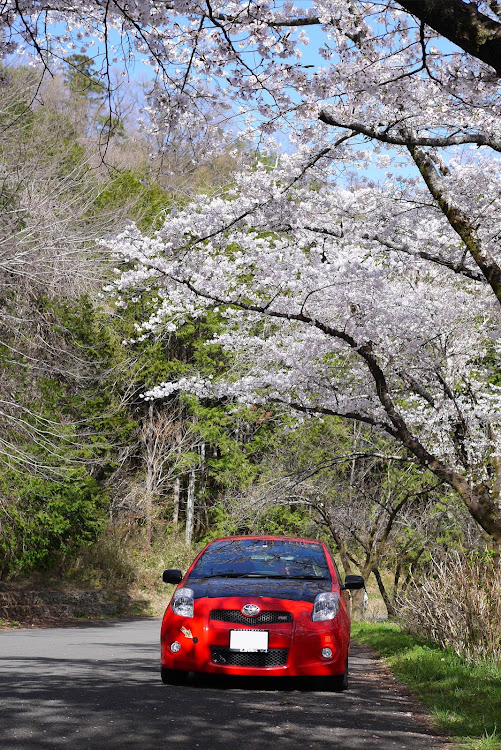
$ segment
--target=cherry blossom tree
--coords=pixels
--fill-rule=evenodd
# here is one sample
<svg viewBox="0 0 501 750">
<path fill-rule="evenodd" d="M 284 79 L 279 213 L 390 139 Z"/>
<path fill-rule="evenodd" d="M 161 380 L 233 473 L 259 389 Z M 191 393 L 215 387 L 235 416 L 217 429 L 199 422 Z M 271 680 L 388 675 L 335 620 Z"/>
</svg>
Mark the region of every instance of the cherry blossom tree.
<svg viewBox="0 0 501 750">
<path fill-rule="evenodd" d="M 341 416 L 375 426 L 398 440 L 416 460 L 459 491 L 475 519 L 494 540 L 499 540 L 499 497 L 496 490 L 498 450 L 499 388 L 495 382 L 499 345 L 497 339 L 499 312 L 489 286 L 440 264 L 424 264 L 419 252 L 425 252 L 431 239 L 446 247 L 454 242 L 450 228 L 416 183 L 410 200 L 403 192 L 396 201 L 393 186 L 359 188 L 356 192 L 334 187 L 319 167 L 304 174 L 300 155 L 293 155 L 271 171 L 264 165 L 239 178 L 228 199 L 203 197 L 170 217 L 161 231 L 150 239 L 130 230 L 110 245 L 134 266 L 120 276 L 115 286 L 125 295 L 128 289 L 155 289 L 159 303 L 143 331 L 165 326 L 173 330 L 188 318 L 205 315 L 208 309 L 219 308 L 225 326 L 216 339 L 234 355 L 234 369 L 222 382 L 205 382 L 197 376 L 154 388 L 150 397 L 165 397 L 178 388 L 191 390 L 201 396 L 229 397 L 256 402 L 277 401 L 299 411 Z M 395 230 L 412 238 L 413 255 L 388 247 L 384 231 L 393 237 Z M 310 225 L 315 219 L 322 231 Z"/>
<path fill-rule="evenodd" d="M 203 316 L 209 308 L 219 308 L 224 322 L 218 341 L 234 354 L 234 369 L 224 383 L 206 383 L 196 376 L 157 387 L 152 398 L 182 387 L 203 394 L 258 401 L 275 400 L 299 411 L 338 415 L 376 426 L 402 444 L 413 458 L 457 490 L 472 515 L 497 546 L 501 545 L 499 403 L 499 309 L 501 286 L 499 196 L 501 33 L 500 8 L 497 2 L 318 0 L 299 10 L 292 2 L 173 2 L 97 3 L 51 4 L 52 20 L 67 19 L 72 34 L 56 40 L 33 30 L 48 8 L 42 3 L 19 1 L 2 14 L 7 32 L 16 29 L 49 65 L 48 51 L 82 37 L 83 54 L 88 54 L 90 36 L 97 28 L 106 44 L 105 75 L 113 52 L 109 29 L 121 29 L 122 51 L 128 54 L 127 40 L 155 66 L 151 105 L 160 128 L 175 122 L 200 129 L 204 102 L 217 100 L 232 108 L 250 137 L 259 134 L 261 154 L 274 151 L 264 138 L 285 131 L 291 148 L 271 169 L 269 160 L 245 164 L 226 193 L 202 197 L 170 214 L 163 228 L 151 238 L 132 228 L 109 245 L 132 266 L 116 282 L 121 295 L 154 288 L 158 305 L 143 331 L 176 326 L 191 316 Z"/>
</svg>

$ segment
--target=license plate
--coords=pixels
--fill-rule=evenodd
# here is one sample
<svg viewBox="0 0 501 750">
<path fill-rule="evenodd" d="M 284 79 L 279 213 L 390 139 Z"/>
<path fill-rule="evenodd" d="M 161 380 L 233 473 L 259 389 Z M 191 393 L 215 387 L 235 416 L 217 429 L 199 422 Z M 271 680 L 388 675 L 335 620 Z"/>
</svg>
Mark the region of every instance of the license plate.
<svg viewBox="0 0 501 750">
<path fill-rule="evenodd" d="M 268 631 L 247 630 L 238 630 L 230 630 L 230 650 L 242 652 L 260 652 L 268 650 Z"/>
</svg>

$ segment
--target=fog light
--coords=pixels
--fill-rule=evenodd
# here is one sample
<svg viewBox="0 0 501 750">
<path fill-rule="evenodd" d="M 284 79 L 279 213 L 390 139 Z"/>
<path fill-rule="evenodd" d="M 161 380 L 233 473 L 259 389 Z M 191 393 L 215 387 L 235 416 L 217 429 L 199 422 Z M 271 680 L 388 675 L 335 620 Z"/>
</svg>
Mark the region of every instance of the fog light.
<svg viewBox="0 0 501 750">
<path fill-rule="evenodd" d="M 326 659 L 330 659 L 332 656 L 333 653 L 331 649 L 332 648 L 326 647 L 322 649 L 322 657 Z"/>
<path fill-rule="evenodd" d="M 181 649 L 181 645 L 178 641 L 174 641 L 170 646 L 171 652 L 176 653 L 178 653 Z"/>
</svg>

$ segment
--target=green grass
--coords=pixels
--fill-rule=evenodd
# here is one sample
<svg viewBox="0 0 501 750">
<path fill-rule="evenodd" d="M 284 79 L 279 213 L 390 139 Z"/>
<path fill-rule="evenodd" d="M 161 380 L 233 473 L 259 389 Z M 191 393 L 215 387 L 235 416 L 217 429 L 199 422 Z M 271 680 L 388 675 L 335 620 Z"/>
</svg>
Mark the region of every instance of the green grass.
<svg viewBox="0 0 501 750">
<path fill-rule="evenodd" d="M 382 657 L 398 680 L 406 684 L 426 706 L 441 731 L 452 738 L 458 750 L 501 750 L 501 665 L 485 662 L 473 664 L 461 659 L 451 651 L 418 639 L 402 631 L 396 624 L 382 623 L 371 625 L 364 623 L 352 623 L 352 640 L 369 645 Z"/>
</svg>

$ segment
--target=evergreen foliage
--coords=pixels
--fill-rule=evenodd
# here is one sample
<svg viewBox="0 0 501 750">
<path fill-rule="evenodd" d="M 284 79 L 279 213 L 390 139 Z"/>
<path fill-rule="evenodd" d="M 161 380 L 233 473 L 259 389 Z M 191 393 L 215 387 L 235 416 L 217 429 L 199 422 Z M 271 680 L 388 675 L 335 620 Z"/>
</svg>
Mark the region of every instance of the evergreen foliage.
<svg viewBox="0 0 501 750">
<path fill-rule="evenodd" d="M 87 97 L 96 96 L 101 97 L 105 95 L 105 86 L 96 73 L 95 69 L 94 62 L 89 56 L 82 54 L 74 53 L 66 57 L 65 62 L 65 80 L 66 84 L 71 91 L 80 96 Z"/>
</svg>

